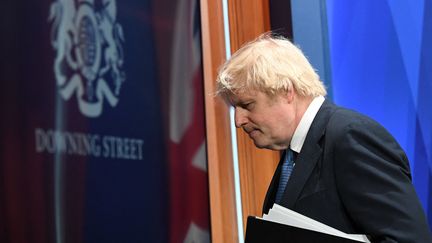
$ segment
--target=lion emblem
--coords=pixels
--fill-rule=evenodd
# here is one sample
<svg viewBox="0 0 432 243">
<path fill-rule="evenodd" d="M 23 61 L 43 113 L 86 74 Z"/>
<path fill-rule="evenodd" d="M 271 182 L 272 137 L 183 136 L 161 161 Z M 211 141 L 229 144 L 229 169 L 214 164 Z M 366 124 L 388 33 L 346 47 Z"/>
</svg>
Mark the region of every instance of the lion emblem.
<svg viewBox="0 0 432 243">
<path fill-rule="evenodd" d="M 94 0 L 58 0 L 51 4 L 49 20 L 52 24 L 51 43 L 57 53 L 54 63 L 54 73 L 61 98 L 68 100 L 75 94 L 78 102 L 78 107 L 82 114 L 88 117 L 97 117 L 101 115 L 103 108 L 104 99 L 114 108 L 118 103 L 121 86 L 125 80 L 125 75 L 122 69 L 124 58 L 122 46 L 124 42 L 123 30 L 120 24 L 116 22 L 116 5 L 114 0 L 99 0 L 96 5 Z"/>
</svg>

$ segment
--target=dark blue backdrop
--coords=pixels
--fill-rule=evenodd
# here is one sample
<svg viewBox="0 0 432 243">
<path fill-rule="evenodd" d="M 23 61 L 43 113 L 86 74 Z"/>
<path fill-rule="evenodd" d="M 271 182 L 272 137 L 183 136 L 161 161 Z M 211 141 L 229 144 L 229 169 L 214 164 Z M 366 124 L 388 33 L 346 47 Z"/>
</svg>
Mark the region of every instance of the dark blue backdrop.
<svg viewBox="0 0 432 243">
<path fill-rule="evenodd" d="M 102 113 L 96 118 L 86 117 L 78 108 L 77 94 L 73 94 L 68 101 L 60 95 L 54 70 L 55 61 L 58 51 L 52 46 L 52 34 L 53 24 L 49 17 L 51 4 L 56 1 L 10 1 L 2 2 L 0 59 L 0 77 L 2 88 L 0 107 L 2 114 L 0 141 L 2 145 L 0 151 L 0 242 L 169 242 L 169 195 L 166 135 L 164 129 L 162 99 L 164 91 L 160 74 L 171 68 L 160 66 L 155 45 L 159 31 L 172 31 L 173 15 L 158 16 L 151 0 L 94 1 L 94 10 L 115 4 L 117 11 L 115 21 L 122 26 L 124 40 L 121 45 L 124 52 L 124 62 L 120 68 L 125 75 L 125 79 L 117 96 L 119 102 L 113 107 L 104 99 Z M 142 157 L 133 159 L 85 155 L 73 152 L 47 151 L 37 151 L 37 138 L 36 133 L 37 129 L 45 131 L 56 131 L 87 136 L 99 136 L 101 143 L 103 137 L 112 136 L 123 139 L 137 139 L 142 141 Z M 106 75 L 109 88 L 114 89 L 112 76 Z M 64 62 L 61 71 L 68 74 L 70 68 Z M 70 31 L 69 36 L 77 36 Z M 106 42 L 101 48 L 108 47 Z M 71 58 L 77 58 L 75 52 Z"/>
</svg>

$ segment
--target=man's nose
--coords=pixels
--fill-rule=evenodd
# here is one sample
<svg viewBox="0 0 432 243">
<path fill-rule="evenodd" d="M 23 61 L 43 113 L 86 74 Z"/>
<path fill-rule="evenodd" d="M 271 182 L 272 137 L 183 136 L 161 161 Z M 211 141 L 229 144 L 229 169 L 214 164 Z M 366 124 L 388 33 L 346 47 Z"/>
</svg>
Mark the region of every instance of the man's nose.
<svg viewBox="0 0 432 243">
<path fill-rule="evenodd" d="M 235 124 L 237 128 L 239 128 L 243 125 L 247 123 L 247 118 L 245 112 L 246 111 L 239 107 L 235 107 Z"/>
</svg>

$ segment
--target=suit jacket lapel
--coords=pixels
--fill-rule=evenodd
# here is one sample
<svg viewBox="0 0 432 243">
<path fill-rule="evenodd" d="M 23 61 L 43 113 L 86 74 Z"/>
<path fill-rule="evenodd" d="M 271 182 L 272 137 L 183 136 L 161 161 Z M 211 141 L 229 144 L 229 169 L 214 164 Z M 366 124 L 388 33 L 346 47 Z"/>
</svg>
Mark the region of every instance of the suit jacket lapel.
<svg viewBox="0 0 432 243">
<path fill-rule="evenodd" d="M 289 208 L 293 208 L 306 182 L 314 168 L 321 155 L 322 151 L 321 146 L 313 142 L 318 142 L 318 140 L 312 139 L 315 141 L 309 141 L 308 146 L 304 146 L 301 152 L 297 158 L 295 167 L 291 175 L 282 198 L 282 203 L 285 207 Z M 305 144 L 306 144 L 306 139 Z"/>
<path fill-rule="evenodd" d="M 325 131 L 328 121 L 336 106 L 330 102 L 326 100 L 321 107 L 316 116 L 308 132 L 300 154 L 297 157 L 296 164 L 282 198 L 282 204 L 286 207 L 292 209 L 298 199 L 301 192 L 322 154 L 322 146 L 321 139 L 325 133 Z"/>
<path fill-rule="evenodd" d="M 319 159 L 322 153 L 322 148 L 320 142 L 321 137 L 324 135 L 326 126 L 331 115 L 337 106 L 326 100 L 321 107 L 316 116 L 308 132 L 302 149 L 295 162 L 296 164 L 285 190 L 281 203 L 284 207 L 293 208 L 306 182 Z M 267 192 L 263 207 L 263 213 L 267 213 L 274 203 L 276 193 L 279 181 L 282 159 L 281 159 Z M 284 158 L 283 154 L 282 158 Z"/>
</svg>

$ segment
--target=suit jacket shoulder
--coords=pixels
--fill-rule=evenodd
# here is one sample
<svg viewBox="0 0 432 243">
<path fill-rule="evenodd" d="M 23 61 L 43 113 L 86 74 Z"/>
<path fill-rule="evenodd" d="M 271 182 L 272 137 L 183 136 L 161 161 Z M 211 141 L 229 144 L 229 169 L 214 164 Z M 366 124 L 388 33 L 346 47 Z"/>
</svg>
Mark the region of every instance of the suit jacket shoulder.
<svg viewBox="0 0 432 243">
<path fill-rule="evenodd" d="M 333 167 L 336 187 L 348 215 L 353 221 L 356 228 L 372 236 L 374 241 L 407 242 L 432 242 L 431 236 L 424 213 L 412 184 L 409 163 L 406 155 L 394 137 L 382 126 L 372 119 L 356 112 L 344 109 L 338 109 L 329 121 L 326 134 L 328 143 L 332 152 Z"/>
</svg>

